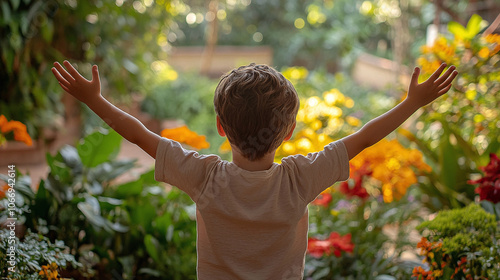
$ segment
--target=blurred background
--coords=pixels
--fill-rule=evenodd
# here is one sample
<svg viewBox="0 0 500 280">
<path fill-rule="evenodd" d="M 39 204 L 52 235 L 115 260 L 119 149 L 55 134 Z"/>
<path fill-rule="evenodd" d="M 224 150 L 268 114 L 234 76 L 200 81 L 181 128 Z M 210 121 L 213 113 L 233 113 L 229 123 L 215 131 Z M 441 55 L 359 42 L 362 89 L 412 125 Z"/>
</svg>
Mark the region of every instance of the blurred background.
<svg viewBox="0 0 500 280">
<path fill-rule="evenodd" d="M 460 74 L 448 95 L 418 112 L 400 129 L 374 150 L 362 155 L 351 163 L 351 178 L 347 185 L 335 185 L 313 208 L 311 234 L 324 239 L 333 229 L 353 237 L 354 255 L 330 256 L 318 259 L 308 255 L 305 275 L 311 279 L 372 279 L 377 275 L 385 275 L 391 279 L 409 279 L 416 264 L 401 262 L 401 256 L 408 251 L 413 262 L 418 258 L 415 246 L 424 229 L 408 240 L 404 240 L 420 218 L 444 209 L 460 209 L 481 200 L 483 208 L 498 218 L 500 214 L 500 185 L 482 192 L 476 180 L 488 174 L 484 166 L 493 166 L 500 149 L 500 1 L 496 0 L 171 0 L 1 0 L 0 8 L 0 174 L 16 169 L 23 201 L 18 203 L 19 209 L 38 209 L 38 214 L 24 214 L 23 231 L 28 229 L 41 233 L 52 240 L 63 240 L 85 269 L 66 273 L 76 278 L 127 279 L 193 279 L 195 230 L 190 200 L 173 189 L 161 187 L 152 179 L 153 160 L 134 145 L 112 133 L 100 119 L 61 89 L 50 71 L 54 61 L 68 60 L 86 77 L 91 78 L 91 65 L 98 64 L 101 77 L 102 94 L 113 103 L 138 118 L 157 134 L 188 138 L 187 146 L 230 159 L 227 142 L 217 134 L 212 99 L 219 77 L 235 67 L 253 62 L 269 64 L 282 72 L 297 88 L 302 102 L 294 138 L 277 149 L 276 162 L 286 155 L 320 150 L 325 144 L 354 132 L 369 120 L 393 107 L 404 98 L 414 66 L 422 67 L 422 81 L 443 62 L 456 65 Z M 456 266 L 440 272 L 450 279 L 455 268 L 470 265 L 460 260 L 468 251 L 451 256 Z M 489 277 L 498 276 L 498 264 L 496 272 L 481 269 Z M 52 261 L 38 260 L 38 271 Z M 440 270 L 425 264 L 420 272 Z M 190 129 L 175 131 L 168 130 L 184 125 Z M 180 209 L 163 205 L 172 200 Z M 54 258 L 60 267 L 66 264 L 60 258 Z M 490 247 L 492 253 L 499 249 L 497 244 Z"/>
</svg>

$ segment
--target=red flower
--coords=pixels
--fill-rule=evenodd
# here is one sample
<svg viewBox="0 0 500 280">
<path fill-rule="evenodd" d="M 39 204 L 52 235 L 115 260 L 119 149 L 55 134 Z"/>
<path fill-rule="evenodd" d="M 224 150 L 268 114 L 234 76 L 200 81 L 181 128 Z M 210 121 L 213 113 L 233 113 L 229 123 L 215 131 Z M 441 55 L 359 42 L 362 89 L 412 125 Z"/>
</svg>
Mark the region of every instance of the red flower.
<svg viewBox="0 0 500 280">
<path fill-rule="evenodd" d="M 369 195 L 366 190 L 362 185 L 363 180 L 365 176 L 369 176 L 373 173 L 369 168 L 369 164 L 364 164 L 362 167 L 354 171 L 354 174 L 352 174 L 352 178 L 354 181 L 354 187 L 350 188 L 348 181 L 342 182 L 339 187 L 339 191 L 345 194 L 349 198 L 356 196 L 362 199 L 366 199 Z"/>
<path fill-rule="evenodd" d="M 332 195 L 329 193 L 322 193 L 311 203 L 314 205 L 318 205 L 320 206 L 327 207 L 332 200 Z"/>
<path fill-rule="evenodd" d="M 469 180 L 468 183 L 471 184 L 480 184 L 474 191 L 479 194 L 481 200 L 486 200 L 490 201 L 495 204 L 500 202 L 500 160 L 496 154 L 490 153 L 490 161 L 488 165 L 484 167 L 480 167 L 480 170 L 484 171 L 485 175 L 481 178 L 477 180 Z"/>
<path fill-rule="evenodd" d="M 351 189 L 347 181 L 345 181 L 340 184 L 339 191 L 343 193 L 349 198 L 356 196 L 362 199 L 366 199 L 369 195 L 366 190 L 366 189 L 362 187 L 363 176 L 356 176 L 358 177 L 354 177 L 354 185 Z"/>
<path fill-rule="evenodd" d="M 333 253 L 335 256 L 340 257 L 342 251 L 349 252 L 353 252 L 354 245 L 351 241 L 351 233 L 347 234 L 342 237 L 336 232 L 332 232 L 329 237 L 325 240 L 321 240 L 316 238 L 309 238 L 308 243 L 308 253 L 312 256 L 318 258 L 324 255 L 330 256 Z"/>
</svg>

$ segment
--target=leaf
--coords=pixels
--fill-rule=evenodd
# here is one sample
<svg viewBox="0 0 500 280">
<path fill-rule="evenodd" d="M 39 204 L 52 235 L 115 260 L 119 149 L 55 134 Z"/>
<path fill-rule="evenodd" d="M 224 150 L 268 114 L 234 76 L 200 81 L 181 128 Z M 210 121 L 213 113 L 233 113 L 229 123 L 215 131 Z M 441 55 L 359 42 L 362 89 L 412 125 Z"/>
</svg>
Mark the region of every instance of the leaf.
<svg viewBox="0 0 500 280">
<path fill-rule="evenodd" d="M 87 167 L 94 167 L 100 164 L 110 160 L 114 159 L 116 155 L 119 150 L 122 138 L 118 133 L 110 129 L 106 133 L 102 133 L 98 131 L 93 133 L 82 139 L 80 143 L 77 147 L 78 153 L 79 154 L 83 164 Z"/>
<path fill-rule="evenodd" d="M 498 203 L 496 203 L 495 206 L 496 215 L 497 221 L 500 221 L 500 202 Z"/>
<path fill-rule="evenodd" d="M 440 175 L 442 180 L 445 184 L 448 189 L 454 189 L 457 183 L 457 176 L 459 169 L 457 155 L 455 150 L 451 144 L 449 140 L 449 133 L 445 132 L 441 138 L 441 142 L 439 147 L 440 151 L 440 171 L 441 169 Z"/>
<path fill-rule="evenodd" d="M 467 31 L 464 26 L 463 27 L 460 23 L 453 21 L 451 21 L 448 25 L 448 30 L 456 37 L 461 38 L 465 38 L 466 34 L 467 36 Z"/>
<path fill-rule="evenodd" d="M 98 199 L 100 202 L 108 204 L 114 206 L 118 206 L 123 204 L 123 200 L 110 197 L 98 197 Z"/>
<path fill-rule="evenodd" d="M 128 232 L 129 228 L 129 227 L 124 225 L 117 222 L 116 223 L 112 223 L 111 221 L 106 220 L 107 226 L 113 230 L 117 232 L 124 233 Z"/>
<path fill-rule="evenodd" d="M 385 275 L 380 275 L 375 278 L 375 280 L 396 280 L 396 278 L 392 276 L 388 275 L 383 274 Z"/>
<path fill-rule="evenodd" d="M 41 29 L 41 34 L 43 39 L 48 43 L 52 42 L 52 40 L 54 33 L 54 25 L 52 21 L 47 19 L 45 23 Z"/>
<path fill-rule="evenodd" d="M 142 191 L 143 187 L 142 180 L 137 180 L 135 181 L 129 182 L 118 186 L 116 190 L 116 192 L 114 196 L 118 198 L 126 198 L 138 195 L 140 195 Z"/>
<path fill-rule="evenodd" d="M 139 275 L 140 274 L 144 274 L 151 275 L 155 277 L 159 277 L 161 276 L 161 272 L 160 271 L 149 268 L 142 268 L 138 270 Z"/>
<path fill-rule="evenodd" d="M 131 73 L 133 74 L 137 74 L 139 72 L 139 68 L 135 63 L 130 60 L 125 58 L 124 60 L 123 58 L 123 67 Z"/>
<path fill-rule="evenodd" d="M 145 204 L 134 205 L 134 209 L 133 209 L 129 211 L 130 215 L 130 219 L 131 223 L 142 227 L 146 232 L 150 232 L 152 229 L 152 222 L 154 218 L 155 218 L 157 214 L 156 212 L 157 208 L 153 205 L 149 203 Z"/>
<path fill-rule="evenodd" d="M 11 21 L 11 13 L 10 8 L 7 2 L 6 1 L 2 1 L 0 6 L 2 10 L 3 20 L 6 24 L 7 23 Z"/>
<path fill-rule="evenodd" d="M 485 200 L 481 200 L 480 203 L 481 207 L 487 212 L 491 214 L 495 214 L 495 206 L 492 202 Z"/>
<path fill-rule="evenodd" d="M 6 67 L 8 75 L 9 74 L 11 74 L 13 70 L 13 65 L 15 55 L 13 51 L 9 48 L 2 48 L 2 55 L 6 62 Z"/>
<path fill-rule="evenodd" d="M 83 166 L 80 157 L 76 148 L 72 146 L 68 145 L 64 145 L 59 151 L 60 156 L 61 156 L 63 161 L 72 169 L 74 169 L 77 171 L 81 172 Z"/>
<path fill-rule="evenodd" d="M 95 181 L 94 181 L 90 183 L 83 183 L 84 186 L 87 191 L 90 195 L 99 195 L 103 193 L 103 187 L 99 182 Z"/>
<path fill-rule="evenodd" d="M 85 201 L 83 202 L 79 202 L 77 205 L 78 208 L 92 225 L 103 228 L 106 224 L 106 220 L 100 214 L 100 206 L 98 200 L 94 197 L 90 195 L 86 195 L 85 197 Z"/>
<path fill-rule="evenodd" d="M 12 3 L 13 10 L 17 10 L 18 9 L 20 4 L 20 0 L 11 0 L 11 5 Z"/>
<path fill-rule="evenodd" d="M 145 243 L 146 250 L 156 263 L 160 263 L 160 244 L 156 238 L 149 234 L 147 234 L 144 239 L 144 245 Z"/>
<path fill-rule="evenodd" d="M 105 162 L 97 166 L 89 171 L 88 175 L 88 179 L 97 181 L 103 183 L 108 182 L 125 173 L 134 167 L 136 160 L 134 159 L 127 159 L 125 160 L 116 160 L 109 162 Z"/>
<path fill-rule="evenodd" d="M 154 178 L 154 169 L 153 169 L 149 171 L 144 173 L 140 176 L 140 178 L 142 181 L 144 185 L 156 185 L 157 183 L 157 182 Z"/>
<path fill-rule="evenodd" d="M 161 216 L 157 217 L 153 222 L 154 228 L 155 229 L 159 231 L 161 236 L 167 236 L 167 230 L 172 224 L 172 213 L 170 212 L 166 212 Z M 171 241 L 167 238 L 166 239 L 167 241 Z"/>
<path fill-rule="evenodd" d="M 476 14 L 473 14 L 466 26 L 467 39 L 471 39 L 473 38 L 480 32 L 481 28 L 482 17 Z"/>
</svg>

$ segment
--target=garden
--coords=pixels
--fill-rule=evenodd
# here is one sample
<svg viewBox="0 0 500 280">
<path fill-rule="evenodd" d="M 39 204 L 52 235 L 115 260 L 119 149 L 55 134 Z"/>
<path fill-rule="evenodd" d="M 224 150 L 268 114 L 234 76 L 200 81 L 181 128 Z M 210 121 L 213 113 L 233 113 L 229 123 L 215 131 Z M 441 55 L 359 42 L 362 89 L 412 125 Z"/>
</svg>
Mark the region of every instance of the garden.
<svg viewBox="0 0 500 280">
<path fill-rule="evenodd" d="M 303 279 L 436 279 L 500 279 L 500 15 L 500 6 L 493 1 L 365 0 L 221 0 L 199 1 L 169 0 L 9 0 L 0 2 L 0 91 L 0 201 L 0 276 L 12 279 L 196 279 L 196 209 L 192 200 L 177 188 L 154 181 L 153 165 L 137 174 L 138 160 L 118 156 L 125 140 L 87 108 L 65 95 L 50 70 L 53 62 L 68 59 L 89 79 L 93 63 L 99 65 L 104 96 L 140 119 L 157 134 L 181 142 L 185 147 L 231 160 L 229 142 L 217 134 L 213 98 L 218 79 L 204 66 L 218 63 L 213 58 L 217 46 L 271 47 L 272 65 L 294 84 L 301 100 L 294 135 L 277 149 L 275 160 L 278 164 L 286 156 L 320 151 L 327 144 L 357 131 L 368 121 L 392 108 L 405 98 L 407 70 L 419 65 L 423 82 L 442 63 L 456 66 L 459 75 L 448 93 L 417 112 L 395 132 L 350 160 L 350 178 L 325 190 L 309 205 L 309 234 Z M 393 82 L 382 87 L 368 84 L 353 75 L 363 53 L 395 66 L 390 77 Z M 183 72 L 169 63 L 173 50 L 202 45 L 202 68 Z M 41 179 L 33 176 L 23 158 L 34 160 L 34 151 L 7 158 L 10 147 L 43 147 L 41 162 L 46 168 Z M 383 62 L 370 74 L 381 80 Z"/>
</svg>

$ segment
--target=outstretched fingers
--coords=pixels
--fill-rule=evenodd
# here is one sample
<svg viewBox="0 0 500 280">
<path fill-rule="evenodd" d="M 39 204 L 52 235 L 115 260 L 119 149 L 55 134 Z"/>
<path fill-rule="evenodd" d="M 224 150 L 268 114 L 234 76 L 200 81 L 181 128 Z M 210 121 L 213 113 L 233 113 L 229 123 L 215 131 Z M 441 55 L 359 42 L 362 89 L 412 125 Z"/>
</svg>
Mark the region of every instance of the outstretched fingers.
<svg viewBox="0 0 500 280">
<path fill-rule="evenodd" d="M 437 80 L 447 65 L 444 63 L 442 63 L 439 67 L 429 78 L 429 80 L 433 82 Z"/>
<path fill-rule="evenodd" d="M 82 79 L 86 80 L 72 65 L 69 61 L 65 60 L 63 63 L 67 69 L 70 74 L 77 79 Z"/>
<path fill-rule="evenodd" d="M 70 87 L 70 83 L 63 77 L 57 69 L 53 67 L 51 70 L 61 86 L 63 86 L 67 88 Z"/>
<path fill-rule="evenodd" d="M 58 62 L 55 62 L 54 65 L 57 70 L 62 77 L 69 83 L 71 83 L 75 81 L 75 78 L 68 73 Z"/>
<path fill-rule="evenodd" d="M 71 92 L 69 88 L 61 83 L 60 81 L 59 83 L 62 89 L 69 93 Z"/>
<path fill-rule="evenodd" d="M 451 83 L 449 84 L 444 88 L 439 91 L 438 94 L 440 96 L 444 94 L 449 91 L 452 85 Z"/>
<path fill-rule="evenodd" d="M 440 85 L 446 81 L 454 71 L 457 68 L 453 65 L 449 67 L 449 68 L 442 76 L 438 78 L 435 82 L 438 85 Z"/>
<path fill-rule="evenodd" d="M 452 84 L 453 81 L 458 74 L 458 72 L 453 69 L 452 71 L 448 70 L 447 73 L 448 74 L 445 80 L 438 86 L 439 92 L 439 94 L 443 94 L 445 93 L 451 88 Z M 445 76 L 444 74 L 443 76 Z M 451 73 L 448 73 L 449 72 Z"/>
</svg>

